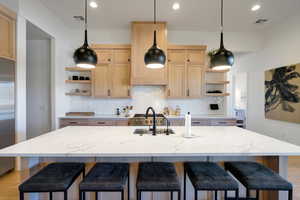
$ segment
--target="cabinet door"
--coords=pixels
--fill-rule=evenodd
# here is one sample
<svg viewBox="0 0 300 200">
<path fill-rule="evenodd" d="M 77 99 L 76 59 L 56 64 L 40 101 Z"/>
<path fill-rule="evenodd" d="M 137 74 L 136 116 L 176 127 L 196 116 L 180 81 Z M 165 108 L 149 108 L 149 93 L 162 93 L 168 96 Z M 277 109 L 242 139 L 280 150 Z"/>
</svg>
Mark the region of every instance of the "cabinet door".
<svg viewBox="0 0 300 200">
<path fill-rule="evenodd" d="M 144 61 L 144 55 L 153 44 L 153 38 L 154 30 L 157 29 L 157 43 L 159 47 L 167 54 L 167 40 L 166 36 L 167 34 L 166 27 L 166 23 L 158 23 L 155 25 L 152 23 L 137 22 L 132 24 L 132 56 L 131 79 L 131 83 L 134 85 L 167 85 L 167 67 L 160 69 L 152 69 L 146 68 Z"/>
<path fill-rule="evenodd" d="M 168 61 L 169 79 L 167 95 L 170 98 L 182 98 L 186 97 L 186 66 L 185 62 L 186 58 L 186 54 L 184 50 L 170 50 L 168 53 Z"/>
<path fill-rule="evenodd" d="M 121 50 L 115 49 L 117 50 L 114 50 L 113 60 L 113 64 L 112 64 L 110 69 L 111 85 L 111 96 L 115 98 L 123 98 L 130 97 L 130 55 L 130 50 Z"/>
<path fill-rule="evenodd" d="M 187 60 L 189 64 L 196 65 L 204 65 L 205 63 L 205 51 L 201 50 L 188 50 L 187 53 Z"/>
<path fill-rule="evenodd" d="M 187 74 L 188 72 L 187 81 L 188 87 L 187 92 L 187 96 L 190 98 L 198 98 L 202 97 L 202 93 L 203 77 L 203 66 L 197 65 L 188 64 L 187 67 Z"/>
<path fill-rule="evenodd" d="M 104 64 L 102 65 L 97 65 L 95 69 L 93 69 L 92 74 L 92 86 L 93 96 L 96 97 L 107 97 L 111 95 L 110 93 L 111 93 L 109 86 L 109 66 L 108 64 Z"/>
<path fill-rule="evenodd" d="M 15 59 L 15 21 L 12 19 L 5 16 L 0 13 L 0 53 L 0 57 L 13 60 Z"/>
<path fill-rule="evenodd" d="M 129 73 L 129 69 L 130 65 L 128 64 L 113 64 L 110 69 L 111 73 L 110 75 L 111 77 L 111 97 L 118 98 L 123 98 L 130 97 L 130 89 L 129 91 L 130 86 Z"/>
<path fill-rule="evenodd" d="M 95 50 L 98 58 L 98 64 L 111 64 L 113 59 L 113 51 L 111 50 Z"/>
</svg>

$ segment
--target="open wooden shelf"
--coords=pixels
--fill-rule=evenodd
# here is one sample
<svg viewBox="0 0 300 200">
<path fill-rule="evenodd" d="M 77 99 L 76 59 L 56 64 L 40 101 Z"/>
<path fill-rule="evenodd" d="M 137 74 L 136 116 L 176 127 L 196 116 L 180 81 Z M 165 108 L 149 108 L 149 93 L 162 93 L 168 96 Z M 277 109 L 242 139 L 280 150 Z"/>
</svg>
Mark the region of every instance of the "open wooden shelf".
<svg viewBox="0 0 300 200">
<path fill-rule="evenodd" d="M 229 69 L 227 70 L 216 70 L 208 69 L 206 70 L 205 71 L 205 72 L 214 73 L 226 73 L 230 71 Z"/>
<path fill-rule="evenodd" d="M 206 84 L 213 85 L 223 85 L 228 84 L 231 82 L 229 81 L 207 81 Z"/>
<path fill-rule="evenodd" d="M 91 80 L 66 80 L 65 82 L 67 83 L 78 84 L 91 84 Z"/>
<path fill-rule="evenodd" d="M 204 95 L 209 96 L 221 97 L 224 96 L 222 97 L 229 96 L 230 96 L 230 93 L 207 93 Z"/>
<path fill-rule="evenodd" d="M 76 67 L 66 67 L 65 69 L 66 71 L 70 71 L 81 72 L 82 71 L 83 72 L 87 72 L 91 71 L 91 69 L 87 69 Z"/>
<path fill-rule="evenodd" d="M 67 96 L 91 96 L 91 93 L 66 93 Z"/>
</svg>

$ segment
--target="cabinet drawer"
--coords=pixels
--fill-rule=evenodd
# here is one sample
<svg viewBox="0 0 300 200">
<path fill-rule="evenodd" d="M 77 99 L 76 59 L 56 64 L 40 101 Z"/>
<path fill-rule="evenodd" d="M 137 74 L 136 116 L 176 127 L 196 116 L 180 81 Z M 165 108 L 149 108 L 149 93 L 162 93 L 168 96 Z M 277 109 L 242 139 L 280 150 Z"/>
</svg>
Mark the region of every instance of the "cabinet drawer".
<svg viewBox="0 0 300 200">
<path fill-rule="evenodd" d="M 234 120 L 212 120 L 211 122 L 211 126 L 236 126 L 236 121 Z"/>
<path fill-rule="evenodd" d="M 192 119 L 192 123 L 191 121 L 192 126 L 209 126 L 210 124 L 208 120 L 202 120 Z"/>
<path fill-rule="evenodd" d="M 113 126 L 115 125 L 115 121 L 111 120 L 93 120 L 89 122 L 89 125 L 92 126 Z"/>
<path fill-rule="evenodd" d="M 89 124 L 90 123 L 86 120 L 82 119 L 61 119 L 60 122 L 60 126 L 61 128 L 69 126 L 88 126 Z"/>
<path fill-rule="evenodd" d="M 128 126 L 129 125 L 129 121 L 127 120 L 117 120 L 115 124 L 117 126 Z"/>
<path fill-rule="evenodd" d="M 172 126 L 184 126 L 185 124 L 185 123 L 184 119 L 169 119 L 171 127 Z"/>
</svg>

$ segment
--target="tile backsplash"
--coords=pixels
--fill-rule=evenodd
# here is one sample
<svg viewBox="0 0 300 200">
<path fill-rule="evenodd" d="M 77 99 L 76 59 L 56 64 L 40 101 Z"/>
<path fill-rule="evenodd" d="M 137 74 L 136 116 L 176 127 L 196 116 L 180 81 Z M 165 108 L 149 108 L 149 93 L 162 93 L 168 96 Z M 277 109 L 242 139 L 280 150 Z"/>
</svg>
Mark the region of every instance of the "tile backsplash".
<svg viewBox="0 0 300 200">
<path fill-rule="evenodd" d="M 226 113 L 225 104 L 224 98 L 220 97 L 204 97 L 200 99 L 166 99 L 163 86 L 136 86 L 132 88 L 132 99 L 99 99 L 88 97 L 70 97 L 70 112 L 94 112 L 97 114 L 115 114 L 117 108 L 121 108 L 127 105 L 133 105 L 133 113 L 143 113 L 146 111 L 147 107 L 152 106 L 158 113 L 163 111 L 163 108 L 168 106 L 175 109 L 177 105 L 181 107 L 181 113 L 184 114 L 191 111 L 191 114 L 198 115 L 217 114 L 221 115 Z M 210 110 L 209 105 L 214 103 L 218 103 L 220 108 L 218 111 L 214 111 Z"/>
</svg>

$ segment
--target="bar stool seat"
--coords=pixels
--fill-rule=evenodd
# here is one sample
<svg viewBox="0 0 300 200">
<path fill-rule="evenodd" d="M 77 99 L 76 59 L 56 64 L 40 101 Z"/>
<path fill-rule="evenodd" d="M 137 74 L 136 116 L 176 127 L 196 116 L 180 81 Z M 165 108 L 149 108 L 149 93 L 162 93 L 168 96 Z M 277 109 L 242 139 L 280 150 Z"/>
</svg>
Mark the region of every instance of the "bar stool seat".
<svg viewBox="0 0 300 200">
<path fill-rule="evenodd" d="M 231 172 L 247 189 L 248 190 L 271 190 L 278 191 L 282 190 L 285 191 L 289 191 L 289 199 L 291 200 L 292 198 L 292 192 L 293 188 L 292 184 L 287 181 L 277 174 L 270 169 L 258 163 L 254 162 L 226 162 L 225 165 L 225 169 Z M 257 193 L 257 200 L 259 196 Z"/>
<path fill-rule="evenodd" d="M 129 164 L 125 163 L 97 163 L 91 170 L 80 184 L 79 188 L 81 189 L 79 190 L 86 190 L 103 191 L 122 190 L 125 188 L 127 179 L 128 179 L 129 168 Z"/>
<path fill-rule="evenodd" d="M 185 168 L 188 175 L 195 189 L 200 190 L 234 190 L 238 189 L 238 184 L 228 173 L 215 163 L 207 162 L 187 162 L 189 163 L 185 163 Z"/>
<path fill-rule="evenodd" d="M 36 174 L 31 177 L 19 186 L 20 195 L 20 199 L 24 199 L 24 193 L 39 192 L 50 192 L 50 200 L 52 197 L 52 192 L 66 192 L 68 189 L 79 176 L 82 172 L 84 175 L 85 165 L 82 163 L 52 163 L 45 167 Z"/>
<path fill-rule="evenodd" d="M 154 163 L 140 163 L 139 168 L 138 178 L 137 181 L 137 185 L 136 185 L 138 190 L 145 190 L 158 191 L 163 190 L 161 191 L 168 190 L 180 190 L 180 185 L 174 165 L 170 163 L 156 162 L 152 162 Z"/>
<path fill-rule="evenodd" d="M 181 189 L 178 177 L 175 168 L 174 164 L 165 162 L 146 162 L 144 163 L 140 163 L 139 165 L 137 181 L 136 185 L 137 193 L 137 200 L 141 200 L 142 195 L 142 192 L 170 192 L 170 194 L 171 200 L 173 200 L 173 192 L 177 192 L 178 196 L 178 200 L 180 200 L 180 199 L 181 194 L 180 193 Z"/>
<path fill-rule="evenodd" d="M 238 183 L 223 169 L 217 164 L 212 162 L 188 162 L 184 164 L 184 199 L 186 199 L 186 174 L 188 175 L 195 190 L 195 200 L 199 199 L 198 198 L 198 191 L 215 191 L 215 199 L 219 198 L 218 197 L 218 191 L 225 191 L 225 200 L 227 199 L 227 191 L 235 191 L 235 195 L 236 195 L 235 199 L 238 199 L 238 189 L 239 191 Z"/>
<path fill-rule="evenodd" d="M 90 171 L 80 184 L 79 186 L 80 194 L 80 199 L 85 199 L 85 192 L 96 192 L 96 199 L 98 199 L 98 192 L 121 192 L 121 199 L 123 200 L 124 196 L 124 192 L 126 184 L 126 181 L 128 181 L 128 200 L 129 198 L 129 164 L 125 163 L 97 163 Z"/>
</svg>

